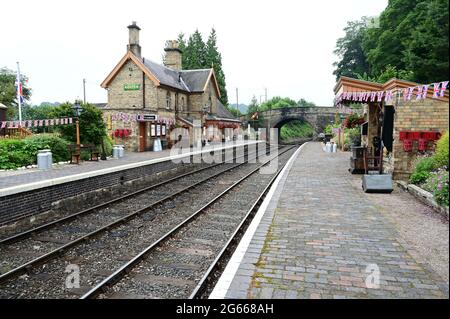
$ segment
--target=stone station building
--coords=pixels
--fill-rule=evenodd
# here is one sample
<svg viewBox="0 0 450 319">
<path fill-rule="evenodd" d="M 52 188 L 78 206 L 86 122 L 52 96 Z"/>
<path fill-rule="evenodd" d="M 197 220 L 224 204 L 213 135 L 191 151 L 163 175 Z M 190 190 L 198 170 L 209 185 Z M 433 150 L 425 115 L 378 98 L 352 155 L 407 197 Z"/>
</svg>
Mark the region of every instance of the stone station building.
<svg viewBox="0 0 450 319">
<path fill-rule="evenodd" d="M 226 128 L 235 129 L 240 128 L 240 121 L 234 118 L 226 108 L 219 101 L 220 93 L 215 74 L 213 69 L 182 70 L 182 52 L 179 48 L 177 40 L 170 40 L 166 42 L 165 50 L 164 65 L 156 63 L 141 56 L 141 47 L 139 43 L 139 28 L 134 21 L 129 27 L 129 42 L 126 53 L 102 83 L 101 86 L 108 91 L 108 103 L 102 109 L 109 134 L 117 144 L 123 144 L 127 150 L 142 152 L 152 150 L 155 140 L 161 140 L 163 148 L 170 147 L 182 134 L 191 144 L 197 144 L 200 139 L 216 141 L 231 137 L 225 137 Z M 194 136 L 193 131 L 194 125 L 198 126 L 202 136 Z M 175 133 L 174 128 L 183 128 Z"/>
</svg>

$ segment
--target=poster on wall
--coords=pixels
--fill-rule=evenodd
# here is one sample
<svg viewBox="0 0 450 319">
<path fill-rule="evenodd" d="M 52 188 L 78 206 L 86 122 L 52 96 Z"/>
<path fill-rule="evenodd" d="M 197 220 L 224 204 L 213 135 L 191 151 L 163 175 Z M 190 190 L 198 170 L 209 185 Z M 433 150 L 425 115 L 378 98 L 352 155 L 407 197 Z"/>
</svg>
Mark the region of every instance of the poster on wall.
<svg viewBox="0 0 450 319">
<path fill-rule="evenodd" d="M 151 124 L 151 135 L 153 138 L 156 134 L 155 129 L 155 124 Z"/>
<path fill-rule="evenodd" d="M 166 134 L 166 125 L 162 125 L 161 130 L 162 133 L 160 134 L 163 136 L 167 135 Z"/>
<path fill-rule="evenodd" d="M 159 136 L 157 137 L 161 136 L 161 126 L 162 125 L 158 124 L 156 126 L 156 136 Z"/>
</svg>

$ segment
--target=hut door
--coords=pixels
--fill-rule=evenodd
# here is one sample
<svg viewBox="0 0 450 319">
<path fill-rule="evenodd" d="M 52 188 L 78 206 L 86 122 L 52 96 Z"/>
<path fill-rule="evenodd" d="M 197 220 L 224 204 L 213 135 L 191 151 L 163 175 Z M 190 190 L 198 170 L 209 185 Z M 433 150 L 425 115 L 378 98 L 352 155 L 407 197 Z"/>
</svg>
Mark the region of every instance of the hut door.
<svg viewBox="0 0 450 319">
<path fill-rule="evenodd" d="M 146 147 L 146 122 L 140 122 L 139 125 L 139 152 L 144 152 Z"/>
</svg>

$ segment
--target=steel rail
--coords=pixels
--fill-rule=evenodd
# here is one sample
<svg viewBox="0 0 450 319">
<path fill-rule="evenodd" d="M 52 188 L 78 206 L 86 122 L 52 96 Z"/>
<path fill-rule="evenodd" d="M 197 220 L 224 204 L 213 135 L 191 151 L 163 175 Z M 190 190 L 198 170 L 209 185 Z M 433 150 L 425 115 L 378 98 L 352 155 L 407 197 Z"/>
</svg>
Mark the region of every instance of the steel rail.
<svg viewBox="0 0 450 319">
<path fill-rule="evenodd" d="M 156 188 L 180 179 L 190 175 L 191 175 L 225 164 L 223 163 L 220 163 L 209 166 L 171 178 L 167 180 L 158 183 L 128 194 L 119 197 L 106 202 L 91 207 L 47 223 L 14 235 L 0 240 L 0 245 L 8 244 L 19 241 L 21 239 L 26 238 L 34 234 L 44 231 L 64 222 L 70 221 L 76 218 L 93 212 L 97 210 L 102 209 L 123 200 L 131 198 L 135 196 Z M 235 160 L 246 156 L 244 155 L 234 158 L 233 159 Z M 253 155 L 258 153 L 256 152 L 246 155 Z"/>
<path fill-rule="evenodd" d="M 274 157 L 271 158 L 234 183 L 229 187 L 191 215 L 168 232 L 143 250 L 129 261 L 124 264 L 117 270 L 94 287 L 83 295 L 80 299 L 89 299 L 94 298 L 99 295 L 103 290 L 117 282 L 124 275 L 131 270 L 132 267 L 146 256 L 151 251 L 157 247 L 162 243 L 174 235 L 177 231 L 185 226 L 206 210 L 206 209 L 212 205 L 238 185 L 255 173 L 262 167 L 268 164 Z M 278 156 L 292 149 L 293 145 L 275 156 Z"/>
<path fill-rule="evenodd" d="M 271 179 L 268 184 L 260 194 L 246 214 L 229 239 L 210 266 L 189 297 L 189 299 L 197 299 L 201 298 L 204 292 L 207 288 L 209 283 L 213 279 L 212 276 L 221 265 L 221 263 L 228 253 L 232 250 L 234 245 L 239 239 L 239 234 L 246 230 L 249 223 L 250 223 L 267 194 L 270 188 L 273 184 L 287 163 L 287 161 L 283 166 L 279 168 L 275 174 Z"/>
<path fill-rule="evenodd" d="M 36 258 L 13 269 L 1 275 L 0 276 L 0 283 L 13 277 L 28 271 L 32 267 L 54 258 L 62 253 L 69 248 L 70 248 L 86 241 L 99 234 L 112 228 L 117 227 L 128 220 L 146 212 L 167 201 L 174 197 L 190 190 L 195 187 L 208 181 L 222 174 L 234 169 L 247 163 L 248 162 L 243 162 L 216 173 L 190 185 L 176 192 L 166 196 L 147 206 L 131 213 L 95 230 L 72 241 L 49 252 Z"/>
</svg>

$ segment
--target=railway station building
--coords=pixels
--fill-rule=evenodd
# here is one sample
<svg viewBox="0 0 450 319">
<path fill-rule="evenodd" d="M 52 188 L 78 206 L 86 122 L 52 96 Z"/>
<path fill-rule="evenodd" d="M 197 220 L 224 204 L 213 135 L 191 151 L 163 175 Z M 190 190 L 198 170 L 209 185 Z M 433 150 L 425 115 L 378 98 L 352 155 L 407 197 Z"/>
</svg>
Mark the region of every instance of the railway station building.
<svg viewBox="0 0 450 319">
<path fill-rule="evenodd" d="M 221 141 L 233 137 L 225 136 L 226 128 L 236 129 L 240 127 L 240 121 L 234 118 L 230 112 L 219 101 L 220 93 L 214 69 L 182 70 L 182 53 L 178 41 L 174 40 L 167 41 L 164 49 L 165 53 L 163 65 L 142 57 L 139 42 L 139 28 L 134 21 L 129 27 L 129 40 L 126 53 L 100 85 L 107 90 L 108 100 L 107 104 L 101 107 L 109 134 L 117 144 L 122 144 L 127 150 L 140 152 L 152 150 L 155 140 L 160 140 L 163 148 L 170 148 L 179 137 L 172 133 L 175 128 L 180 128 L 185 139 L 189 138 L 190 144 L 196 144 L 198 139 L 210 141 Z M 193 134 L 194 125 L 201 134 L 201 138 Z"/>
</svg>

